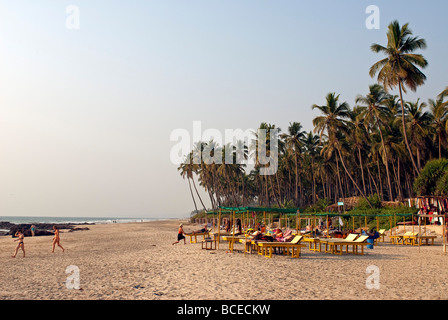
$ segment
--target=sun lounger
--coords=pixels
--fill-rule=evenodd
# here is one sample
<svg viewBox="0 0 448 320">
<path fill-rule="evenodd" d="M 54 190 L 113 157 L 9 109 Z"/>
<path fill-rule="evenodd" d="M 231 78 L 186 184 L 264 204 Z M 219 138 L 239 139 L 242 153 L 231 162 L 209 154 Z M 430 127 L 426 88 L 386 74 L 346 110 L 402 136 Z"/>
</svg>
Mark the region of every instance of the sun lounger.
<svg viewBox="0 0 448 320">
<path fill-rule="evenodd" d="M 412 245 L 416 246 L 420 245 L 424 245 L 423 242 L 424 240 L 425 244 L 426 245 L 434 245 L 434 240 L 438 237 L 435 235 L 424 235 L 418 236 L 418 235 L 412 238 Z M 431 244 L 429 244 L 429 240 L 431 240 Z"/>
<path fill-rule="evenodd" d="M 221 238 L 225 241 L 228 241 L 229 245 L 229 249 L 232 253 L 234 249 L 234 244 L 240 242 L 240 240 L 244 240 L 247 238 L 244 236 L 225 236 Z"/>
<path fill-rule="evenodd" d="M 392 235 L 389 237 L 391 241 L 392 244 L 404 244 L 403 240 L 405 236 L 406 237 L 409 236 L 413 233 L 411 232 L 406 232 L 406 233 L 399 235 Z"/>
<path fill-rule="evenodd" d="M 374 240 L 374 244 L 376 245 L 380 242 L 385 242 L 385 235 L 386 229 L 382 229 L 378 230 L 379 237 Z"/>
<path fill-rule="evenodd" d="M 275 242 L 277 241 L 270 242 L 268 241 L 256 242 L 258 247 L 258 254 L 266 256 L 264 257 L 272 258 L 272 255 L 274 248 L 279 248 L 283 249 L 283 255 L 289 255 L 290 253 L 293 258 L 299 258 L 301 253 L 301 248 L 307 246 L 300 243 L 304 236 L 295 236 L 295 238 L 290 242 Z M 290 252 L 289 249 L 291 249 L 291 254 Z"/>
<path fill-rule="evenodd" d="M 206 237 L 209 237 L 209 231 L 204 231 L 206 232 L 200 232 L 186 233 L 184 234 L 190 237 L 190 243 L 197 243 L 197 237 L 199 236 L 203 236 L 203 240 L 205 240 Z M 194 241 L 193 239 L 194 237 Z"/>
<path fill-rule="evenodd" d="M 321 242 L 325 244 L 325 252 L 327 253 L 338 254 L 342 255 L 344 245 L 346 248 L 346 253 L 349 253 L 348 248 L 350 246 L 354 247 L 352 252 L 355 254 L 358 254 L 358 246 L 361 246 L 361 254 L 364 254 L 364 246 L 369 244 L 365 241 L 369 238 L 369 236 L 363 235 L 358 238 L 354 240 L 350 240 L 354 237 L 350 237 L 348 241 L 346 237 L 346 239 L 340 239 L 324 240 Z"/>
<path fill-rule="evenodd" d="M 310 251 L 321 252 L 321 243 L 320 238 L 306 237 L 306 235 L 302 241 L 310 243 L 309 244 L 309 249 Z"/>
<path fill-rule="evenodd" d="M 402 244 L 407 245 L 413 245 L 415 240 L 418 235 L 419 234 L 414 232 L 410 232 L 407 234 L 403 235 L 402 240 Z"/>
</svg>

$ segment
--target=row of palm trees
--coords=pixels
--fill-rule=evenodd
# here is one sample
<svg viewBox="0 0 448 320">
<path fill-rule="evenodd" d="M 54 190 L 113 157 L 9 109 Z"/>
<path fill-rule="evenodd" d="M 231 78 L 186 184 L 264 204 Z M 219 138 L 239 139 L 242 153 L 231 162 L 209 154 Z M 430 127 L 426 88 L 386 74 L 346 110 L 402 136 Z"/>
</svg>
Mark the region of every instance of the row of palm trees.
<svg viewBox="0 0 448 320">
<path fill-rule="evenodd" d="M 370 203 L 369 196 L 376 194 L 384 201 L 402 200 L 413 195 L 413 182 L 427 161 L 434 158 L 441 158 L 448 155 L 447 133 L 448 129 L 448 87 L 434 99 L 429 99 L 428 103 L 417 101 L 405 101 L 403 95 L 409 89 L 414 91 L 425 82 L 426 77 L 421 70 L 429 64 L 422 55 L 414 52 L 427 46 L 425 40 L 414 36 L 406 24 L 402 26 L 395 20 L 388 26 L 387 45 L 372 44 L 371 48 L 373 52 L 385 54 L 385 58 L 374 64 L 370 70 L 371 77 L 377 77 L 377 83 L 370 86 L 367 94 L 357 96 L 352 109 L 347 102 L 342 102 L 338 94 L 329 92 L 323 105 L 314 104 L 311 109 L 321 112 L 313 121 L 314 130 L 307 133 L 299 122 L 291 122 L 286 131 L 278 136 L 278 153 L 275 158 L 276 172 L 269 175 L 261 174 L 261 170 L 268 166 L 259 160 L 256 152 L 259 140 L 256 131 L 251 143 L 247 145 L 240 141 L 233 145 L 218 146 L 215 141 L 198 142 L 178 169 L 181 175 L 188 180 L 196 211 L 200 209 L 207 210 L 198 190 L 195 179 L 208 195 L 211 209 L 220 206 L 244 206 L 251 205 L 289 207 L 304 207 L 316 204 L 319 200 L 324 199 L 328 202 L 337 202 L 341 197 L 362 196 Z M 224 159 L 219 163 L 208 163 L 199 156 L 205 152 L 212 155 L 216 152 L 232 155 L 234 161 L 230 163 Z M 275 140 L 268 133 L 281 130 L 270 123 L 262 123 L 259 128 L 266 131 L 267 156 L 272 158 L 269 146 Z M 238 157 L 245 159 L 253 157 L 255 163 L 249 171 L 246 164 L 236 161 Z M 388 92 L 398 87 L 398 95 L 393 95 Z"/>
</svg>

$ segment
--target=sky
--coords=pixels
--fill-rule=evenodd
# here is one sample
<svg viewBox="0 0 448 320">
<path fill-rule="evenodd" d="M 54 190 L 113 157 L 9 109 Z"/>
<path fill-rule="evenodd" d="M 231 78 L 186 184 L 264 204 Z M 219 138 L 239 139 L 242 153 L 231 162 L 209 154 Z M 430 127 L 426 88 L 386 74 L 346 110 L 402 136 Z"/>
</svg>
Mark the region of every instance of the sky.
<svg viewBox="0 0 448 320">
<path fill-rule="evenodd" d="M 296 0 L 107 0 L 36 1 L 30 0 L 0 0 L 0 216 L 71 216 L 172 218 L 187 216 L 194 208 L 187 182 L 179 174 L 169 154 L 177 143 L 169 138 L 175 130 L 182 129 L 192 134 L 194 121 L 200 122 L 202 131 L 213 128 L 224 134 L 226 129 L 256 129 L 261 122 L 272 123 L 286 132 L 289 122 L 300 122 L 307 131 L 313 130 L 312 121 L 318 114 L 310 108 L 314 104 L 324 104 L 327 93 L 335 92 L 353 108 L 356 95 L 368 93 L 368 86 L 376 82 L 368 74 L 370 66 L 383 57 L 370 51 L 371 43 L 386 44 L 386 26 L 396 18 L 401 24 L 408 23 L 414 34 L 427 40 L 428 49 L 421 51 L 430 64 L 424 71 L 428 79 L 425 85 L 406 95 L 407 100 L 435 98 L 448 84 L 446 17 L 448 2 L 440 0 L 421 1 L 339 0 L 300 1 Z M 379 29 L 367 29 L 366 21 L 370 15 L 365 10 L 371 4 L 379 8 Z"/>
</svg>

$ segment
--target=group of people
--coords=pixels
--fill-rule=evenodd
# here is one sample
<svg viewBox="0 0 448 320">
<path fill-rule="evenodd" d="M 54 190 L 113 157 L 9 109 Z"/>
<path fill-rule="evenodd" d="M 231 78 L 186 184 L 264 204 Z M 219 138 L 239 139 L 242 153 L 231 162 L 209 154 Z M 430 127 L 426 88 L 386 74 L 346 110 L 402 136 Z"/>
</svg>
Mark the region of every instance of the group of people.
<svg viewBox="0 0 448 320">
<path fill-rule="evenodd" d="M 21 249 L 23 253 L 23 257 L 25 257 L 24 235 L 25 234 L 21 231 L 23 230 L 18 230 L 15 234 L 15 238 L 16 236 L 18 238 L 14 240 L 14 242 L 18 242 L 14 253 L 11 258 L 15 258 L 17 254 L 19 249 Z M 54 234 L 54 236 L 52 240 L 52 252 L 53 254 L 56 246 L 56 245 L 61 248 L 64 253 L 65 250 L 60 243 L 60 239 L 59 230 L 57 226 L 53 226 Z M 36 229 L 35 226 L 31 226 L 31 230 L 33 237 Z"/>
</svg>

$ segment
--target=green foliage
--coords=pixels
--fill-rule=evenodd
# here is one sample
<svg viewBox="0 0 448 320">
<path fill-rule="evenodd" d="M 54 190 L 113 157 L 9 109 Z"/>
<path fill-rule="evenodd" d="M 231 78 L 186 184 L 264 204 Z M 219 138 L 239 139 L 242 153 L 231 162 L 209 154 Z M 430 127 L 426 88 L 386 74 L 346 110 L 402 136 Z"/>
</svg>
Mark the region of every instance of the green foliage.
<svg viewBox="0 0 448 320">
<path fill-rule="evenodd" d="M 437 195 L 442 196 L 448 196 L 448 172 L 444 172 L 446 173 L 437 181 L 436 192 L 437 190 Z"/>
<path fill-rule="evenodd" d="M 439 160 L 434 160 L 428 161 L 415 181 L 413 186 L 415 193 L 419 196 L 427 196 L 444 195 L 448 194 L 448 177 L 445 175 L 448 175 L 448 159 L 441 159 Z"/>
<path fill-rule="evenodd" d="M 324 212 L 329 205 L 331 204 L 329 200 L 325 199 L 319 199 L 313 206 L 307 207 L 304 211 L 305 213 L 309 213 Z"/>
<path fill-rule="evenodd" d="M 367 197 L 370 202 L 371 203 L 373 208 L 377 208 L 377 209 L 381 208 L 381 200 L 378 194 L 376 193 L 372 195 Z M 363 210 L 370 209 L 371 207 L 366 199 L 362 198 L 361 197 L 356 208 L 357 209 L 359 209 Z"/>
</svg>

